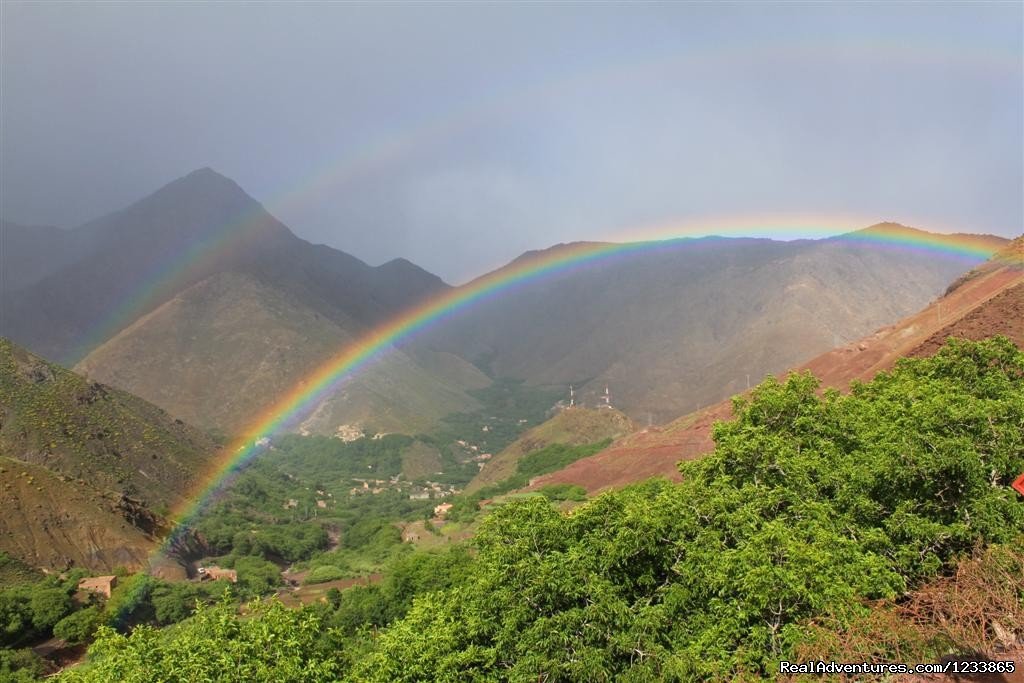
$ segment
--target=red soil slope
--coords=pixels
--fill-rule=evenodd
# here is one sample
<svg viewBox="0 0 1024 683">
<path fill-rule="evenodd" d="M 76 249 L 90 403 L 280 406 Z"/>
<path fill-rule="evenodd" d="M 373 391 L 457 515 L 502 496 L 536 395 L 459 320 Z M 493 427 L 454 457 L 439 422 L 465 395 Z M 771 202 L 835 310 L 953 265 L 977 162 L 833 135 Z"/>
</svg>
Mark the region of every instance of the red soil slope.
<svg viewBox="0 0 1024 683">
<path fill-rule="evenodd" d="M 944 296 L 920 312 L 854 343 L 840 347 L 815 358 L 796 370 L 810 369 L 827 386 L 845 389 L 853 379 L 866 380 L 891 367 L 899 357 L 931 355 L 950 336 L 977 340 L 996 334 L 1008 335 L 1019 347 L 1024 348 L 1024 241 L 1023 237 L 1015 240 L 991 260 L 962 277 L 949 288 Z M 711 428 L 715 422 L 732 417 L 731 401 L 727 400 L 675 420 L 661 428 L 653 428 L 624 437 L 596 455 L 577 461 L 564 469 L 536 479 L 530 489 L 556 483 L 580 484 L 590 493 L 609 488 L 615 488 L 658 475 L 678 480 L 677 462 L 694 458 L 712 449 Z"/>
</svg>

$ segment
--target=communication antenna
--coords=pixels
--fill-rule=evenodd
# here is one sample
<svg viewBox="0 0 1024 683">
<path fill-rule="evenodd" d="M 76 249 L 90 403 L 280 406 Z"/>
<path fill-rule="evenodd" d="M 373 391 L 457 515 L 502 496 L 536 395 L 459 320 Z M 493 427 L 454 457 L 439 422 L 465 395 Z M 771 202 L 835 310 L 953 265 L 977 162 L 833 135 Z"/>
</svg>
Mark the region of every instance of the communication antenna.
<svg viewBox="0 0 1024 683">
<path fill-rule="evenodd" d="M 575 407 L 575 394 L 573 384 L 569 384 L 569 394 L 570 398 L 569 407 Z"/>
<path fill-rule="evenodd" d="M 606 408 L 611 408 L 610 393 L 609 386 L 606 384 L 603 397 L 602 397 Z"/>
</svg>

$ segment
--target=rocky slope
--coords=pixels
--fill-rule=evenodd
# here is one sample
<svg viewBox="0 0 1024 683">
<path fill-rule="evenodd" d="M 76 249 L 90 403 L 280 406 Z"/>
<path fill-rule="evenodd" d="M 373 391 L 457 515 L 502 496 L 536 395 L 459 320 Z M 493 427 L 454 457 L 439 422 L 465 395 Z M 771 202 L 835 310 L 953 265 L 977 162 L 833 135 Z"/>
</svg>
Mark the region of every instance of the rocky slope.
<svg viewBox="0 0 1024 683">
<path fill-rule="evenodd" d="M 898 225 L 884 224 L 841 238 L 787 242 L 756 239 L 707 238 L 660 243 L 584 263 L 526 283 L 456 317 L 425 341 L 434 346 L 489 365 L 495 374 L 542 384 L 577 384 L 583 401 L 593 406 L 606 385 L 611 387 L 614 405 L 640 422 L 664 421 L 741 391 L 764 374 L 780 371 L 914 312 L 942 293 L 949 282 L 972 266 L 970 261 L 897 245 L 902 240 L 962 243 L 964 236 L 940 237 Z M 981 237 L 976 241 L 994 250 L 1006 240 Z M 572 253 L 573 245 L 561 245 L 541 254 Z"/>
<path fill-rule="evenodd" d="M 1006 335 L 1024 349 L 1024 240 L 1023 236 L 1007 245 L 991 259 L 957 279 L 944 294 L 918 312 L 852 343 L 844 344 L 795 368 L 810 370 L 828 386 L 844 389 L 854 380 L 868 379 L 879 371 L 890 368 L 900 357 L 931 354 L 950 336 L 977 340 L 997 334 Z M 620 439 L 603 452 L 579 461 L 560 471 L 540 478 L 536 486 L 557 483 L 580 484 L 592 492 L 609 487 L 617 487 L 653 476 L 679 477 L 676 462 L 696 457 L 712 449 L 711 428 L 715 422 L 732 417 L 731 401 L 725 400 L 686 415 L 662 426 L 638 432 Z"/>
<path fill-rule="evenodd" d="M 70 263 L 54 269 L 48 276 L 19 288 L 12 287 L 1 292 L 6 310 L 0 333 L 48 358 L 70 365 L 139 318 L 194 284 L 219 273 L 242 272 L 301 301 L 305 306 L 345 327 L 374 325 L 421 299 L 448 287 L 438 278 L 402 259 L 374 268 L 343 252 L 299 239 L 234 182 L 209 169 L 200 169 L 171 183 L 133 205 L 62 234 L 63 241 L 50 232 L 18 232 L 25 240 L 60 241 L 59 247 L 74 252 Z M 48 245 L 28 244 L 21 251 L 32 254 Z"/>
<path fill-rule="evenodd" d="M 173 182 L 131 206 L 70 231 L 12 228 L 18 258 L 33 260 L 50 253 L 54 260 L 34 280 L 15 270 L 12 281 L 23 286 L 2 288 L 0 330 L 44 357 L 78 362 L 77 369 L 94 379 L 142 396 L 188 422 L 227 434 L 240 429 L 327 359 L 380 323 L 424 298 L 449 288 L 441 280 L 401 258 L 374 268 L 343 252 L 299 239 L 232 181 L 209 169 L 201 169 Z M 475 409 L 479 404 L 465 391 L 487 385 L 491 381 L 472 365 L 449 353 L 395 351 L 382 357 L 324 401 L 302 428 L 329 435 L 345 424 L 373 431 L 415 432 L 427 429 L 446 413 Z"/>
<path fill-rule="evenodd" d="M 139 398 L 81 377 L 0 339 L 0 508 L 0 549 L 33 567 L 60 569 L 73 565 L 106 572 L 118 566 L 141 567 L 165 526 L 164 515 L 182 502 L 217 446 L 207 436 Z"/>
<path fill-rule="evenodd" d="M 301 381 L 311 371 L 354 340 L 354 332 L 315 312 L 294 296 L 240 273 L 221 273 L 199 282 L 138 320 L 87 356 L 75 369 L 93 379 L 125 389 L 156 404 L 189 423 L 231 434 L 241 432 L 260 411 Z M 373 432 L 406 431 L 410 434 L 427 427 L 447 413 L 479 407 L 464 389 L 485 385 L 489 380 L 469 364 L 456 361 L 436 372 L 398 350 L 393 350 L 330 396 L 302 426 L 310 432 L 332 434 L 343 424 L 358 425 Z"/>
</svg>

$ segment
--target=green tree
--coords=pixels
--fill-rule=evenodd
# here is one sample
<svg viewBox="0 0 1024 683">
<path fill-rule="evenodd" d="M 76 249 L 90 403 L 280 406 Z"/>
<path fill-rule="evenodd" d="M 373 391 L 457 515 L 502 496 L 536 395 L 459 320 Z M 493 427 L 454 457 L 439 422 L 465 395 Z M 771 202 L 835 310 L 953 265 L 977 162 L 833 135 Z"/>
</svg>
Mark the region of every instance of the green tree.
<svg viewBox="0 0 1024 683">
<path fill-rule="evenodd" d="M 96 606 L 90 606 L 72 613 L 55 624 L 53 628 L 53 634 L 71 644 L 79 644 L 89 639 L 99 626 L 101 622 L 101 616 L 99 610 Z"/>
<path fill-rule="evenodd" d="M 72 607 L 71 599 L 64 589 L 57 587 L 37 587 L 32 591 L 29 602 L 33 627 L 40 631 L 49 629 L 71 611 Z"/>
<path fill-rule="evenodd" d="M 337 680 L 343 668 L 331 644 L 324 639 L 323 623 L 314 610 L 291 610 L 274 601 L 253 603 L 246 618 L 238 618 L 233 604 L 227 601 L 214 606 L 200 606 L 192 618 L 164 632 L 145 626 L 136 627 L 129 635 L 122 635 L 107 627 L 102 627 L 89 651 L 89 659 L 85 664 L 62 673 L 59 680 L 80 683 L 105 683 L 118 680 L 124 683 L 215 681 L 245 681 L 273 683 L 317 683 Z"/>
</svg>

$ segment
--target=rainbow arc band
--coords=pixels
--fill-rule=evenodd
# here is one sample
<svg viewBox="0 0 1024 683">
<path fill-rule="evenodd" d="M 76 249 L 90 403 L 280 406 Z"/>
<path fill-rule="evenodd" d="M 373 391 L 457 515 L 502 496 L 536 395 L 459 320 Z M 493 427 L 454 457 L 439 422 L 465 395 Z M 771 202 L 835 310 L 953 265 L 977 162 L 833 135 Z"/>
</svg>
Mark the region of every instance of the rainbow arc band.
<svg viewBox="0 0 1024 683">
<path fill-rule="evenodd" d="M 196 488 L 172 514 L 174 529 L 150 559 L 152 564 L 178 541 L 188 525 L 225 485 L 232 481 L 244 464 L 267 447 L 272 436 L 294 427 L 326 397 L 357 371 L 371 364 L 398 344 L 470 307 L 490 300 L 529 283 L 609 260 L 658 250 L 706 248 L 724 238 L 715 236 L 690 237 L 626 243 L 594 242 L 566 244 L 521 258 L 502 268 L 460 287 L 448 290 L 413 307 L 371 330 L 354 342 L 342 348 L 259 414 L 241 436 L 216 455 Z M 974 235 L 940 235 L 884 224 L 869 229 L 825 238 L 841 245 L 878 249 L 910 250 L 935 258 L 952 258 L 973 265 L 988 259 L 998 247 Z M 794 231 L 778 231 L 785 235 Z"/>
</svg>

